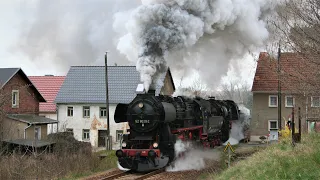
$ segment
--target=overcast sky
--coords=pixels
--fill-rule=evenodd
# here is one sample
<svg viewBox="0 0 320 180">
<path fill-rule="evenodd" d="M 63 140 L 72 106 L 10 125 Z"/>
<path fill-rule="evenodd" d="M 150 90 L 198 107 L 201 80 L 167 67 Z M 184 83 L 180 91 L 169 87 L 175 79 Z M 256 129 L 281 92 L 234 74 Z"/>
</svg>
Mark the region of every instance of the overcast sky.
<svg viewBox="0 0 320 180">
<path fill-rule="evenodd" d="M 11 67 L 21 67 L 27 75 L 43 75 L 47 74 L 60 75 L 66 75 L 70 65 L 103 65 L 104 59 L 104 53 L 105 49 L 111 50 L 110 60 L 110 64 L 118 63 L 120 65 L 129 65 L 129 62 L 117 52 L 112 33 L 104 33 L 112 28 L 112 12 L 116 11 L 117 6 L 113 4 L 113 11 L 106 10 L 105 14 L 103 8 L 95 9 L 91 6 L 91 10 L 97 11 L 105 16 L 104 20 L 99 19 L 101 14 L 95 15 L 91 15 L 89 11 L 81 11 L 81 8 L 86 9 L 90 9 L 87 4 L 76 3 L 77 12 L 72 7 L 72 2 L 66 4 L 64 9 L 47 13 L 47 11 L 56 8 L 54 2 L 59 1 L 48 1 L 40 3 L 36 0 L 0 0 L 0 68 Z M 242 60 L 243 63 L 234 67 L 230 67 L 230 71 L 225 79 L 239 78 L 247 82 L 251 85 L 255 70 L 256 64 L 253 57 L 249 56 Z M 138 5 L 138 1 L 126 0 L 118 0 L 118 2 L 129 2 L 127 6 L 119 9 L 126 10 Z M 87 41 L 94 45 L 73 48 L 74 43 L 83 43 Z M 110 0 L 106 2 L 102 0 L 93 1 L 102 5 L 110 5 Z M 177 87 L 181 77 L 175 76 L 173 69 L 173 75 Z M 44 52 L 48 46 L 52 46 L 55 51 Z M 66 15 L 57 18 L 59 11 Z M 40 11 L 45 11 L 45 15 L 39 17 Z M 184 84 L 191 84 L 188 79 L 183 81 Z M 78 37 L 70 35 L 73 32 L 77 32 Z M 75 23 L 68 24 L 67 18 Z M 55 30 L 64 35 L 55 34 Z M 89 20 L 89 18 L 96 18 L 95 21 Z M 88 13 L 88 15 L 81 16 L 82 13 Z M 79 30 L 81 26 L 85 26 L 83 30 Z M 60 54 L 61 49 L 67 51 Z M 236 72 L 235 68 L 242 69 Z M 43 10 L 38 9 L 44 5 Z M 86 57 L 85 61 L 79 59 Z M 69 29 L 67 30 L 61 29 L 61 27 Z M 73 12 L 76 15 L 69 15 Z M 84 35 L 87 39 L 83 39 Z M 73 28 L 70 32 L 68 30 Z M 75 41 L 71 43 L 68 41 Z M 70 51 L 74 53 L 67 53 Z M 80 18 L 86 18 L 85 20 Z"/>
</svg>

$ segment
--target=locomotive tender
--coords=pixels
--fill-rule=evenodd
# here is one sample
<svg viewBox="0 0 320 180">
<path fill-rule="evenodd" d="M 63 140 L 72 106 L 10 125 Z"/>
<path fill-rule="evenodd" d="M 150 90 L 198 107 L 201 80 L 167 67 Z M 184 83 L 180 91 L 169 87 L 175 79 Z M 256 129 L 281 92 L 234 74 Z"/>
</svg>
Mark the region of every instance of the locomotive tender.
<svg viewBox="0 0 320 180">
<path fill-rule="evenodd" d="M 122 148 L 116 151 L 116 155 L 118 159 L 119 164 L 124 168 L 140 172 L 154 170 L 162 168 L 174 161 L 175 157 L 175 146 L 176 140 L 180 139 L 184 141 L 188 141 L 200 143 L 205 147 L 211 147 L 218 146 L 228 140 L 231 127 L 231 121 L 239 119 L 239 109 L 236 103 L 230 100 L 216 100 L 213 98 L 205 99 L 198 97 L 194 98 L 190 98 L 182 96 L 175 97 L 164 95 L 155 96 L 155 90 L 150 90 L 146 93 L 138 94 L 130 104 L 118 104 L 116 108 L 114 118 L 116 123 L 128 122 L 130 127 L 129 134 L 123 134 Z"/>
</svg>

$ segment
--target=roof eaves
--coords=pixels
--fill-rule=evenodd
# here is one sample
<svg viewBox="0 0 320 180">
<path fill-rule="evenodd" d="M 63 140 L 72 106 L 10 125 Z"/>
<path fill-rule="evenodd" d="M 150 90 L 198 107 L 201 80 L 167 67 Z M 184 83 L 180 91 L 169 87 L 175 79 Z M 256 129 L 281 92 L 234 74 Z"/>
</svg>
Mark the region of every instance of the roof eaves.
<svg viewBox="0 0 320 180">
<path fill-rule="evenodd" d="M 30 121 L 26 121 L 22 119 L 14 117 L 9 114 L 8 113 L 7 117 L 14 120 L 20 121 L 25 123 L 32 124 Z"/>
</svg>

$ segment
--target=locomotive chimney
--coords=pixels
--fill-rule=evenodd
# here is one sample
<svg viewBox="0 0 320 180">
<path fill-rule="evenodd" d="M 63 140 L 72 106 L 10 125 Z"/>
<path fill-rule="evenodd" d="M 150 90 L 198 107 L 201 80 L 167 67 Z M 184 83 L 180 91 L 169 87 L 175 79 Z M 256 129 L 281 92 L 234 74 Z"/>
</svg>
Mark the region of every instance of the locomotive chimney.
<svg viewBox="0 0 320 180">
<path fill-rule="evenodd" d="M 155 96 L 155 90 L 151 89 L 148 89 L 150 90 L 146 93 L 149 95 L 151 95 Z"/>
</svg>

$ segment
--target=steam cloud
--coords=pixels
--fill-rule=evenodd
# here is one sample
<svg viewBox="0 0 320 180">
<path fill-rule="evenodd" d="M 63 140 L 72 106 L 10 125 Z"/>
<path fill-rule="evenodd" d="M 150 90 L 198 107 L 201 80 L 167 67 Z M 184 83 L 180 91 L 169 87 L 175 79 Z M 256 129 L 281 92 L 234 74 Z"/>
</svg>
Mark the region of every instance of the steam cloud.
<svg viewBox="0 0 320 180">
<path fill-rule="evenodd" d="M 278 1 L 274 0 L 142 0 L 142 5 L 132 11 L 121 12 L 116 15 L 115 24 L 122 24 L 117 22 L 126 22 L 126 24 L 122 27 L 127 29 L 128 33 L 122 36 L 119 40 L 117 48 L 121 53 L 126 55 L 129 60 L 136 63 L 137 70 L 139 71 L 146 90 L 151 86 L 155 86 L 156 80 L 159 75 L 164 72 L 167 66 L 185 70 L 192 69 L 198 69 L 201 75 L 209 85 L 217 85 L 220 81 L 221 77 L 228 71 L 228 63 L 233 59 L 240 59 L 250 50 L 263 46 L 269 35 L 266 27 L 265 18 L 275 7 Z M 132 17 L 127 22 L 124 18 Z"/>
<path fill-rule="evenodd" d="M 113 15 L 119 11 L 126 11 L 136 7 L 142 2 L 131 0 L 74 0 L 60 0 L 50 1 L 35 0 L 16 3 L 15 7 L 19 8 L 17 14 L 21 20 L 20 36 L 15 44 L 10 51 L 14 53 L 21 53 L 37 64 L 41 64 L 41 68 L 54 68 L 58 71 L 65 73 L 71 65 L 92 65 L 103 64 L 105 51 L 109 51 L 108 58 L 110 64 L 127 65 L 131 63 L 116 49 L 116 40 L 122 35 L 119 29 L 113 31 Z"/>
<path fill-rule="evenodd" d="M 223 145 L 227 145 L 228 141 L 232 145 L 238 144 L 240 140 L 241 140 L 245 138 L 245 131 L 249 128 L 251 119 L 250 110 L 243 105 L 242 104 L 238 104 L 239 109 L 241 113 L 240 115 L 240 119 L 232 122 L 232 127 L 229 138 Z"/>
<path fill-rule="evenodd" d="M 220 155 L 218 151 L 210 150 L 197 149 L 189 142 L 182 142 L 181 140 L 177 140 L 175 144 L 175 155 L 177 156 L 181 153 L 185 153 L 184 157 L 179 158 L 174 161 L 172 165 L 167 167 L 165 171 L 179 171 L 196 170 L 200 170 L 206 167 L 206 163 L 205 160 L 213 160 L 218 161 L 220 157 Z"/>
</svg>

